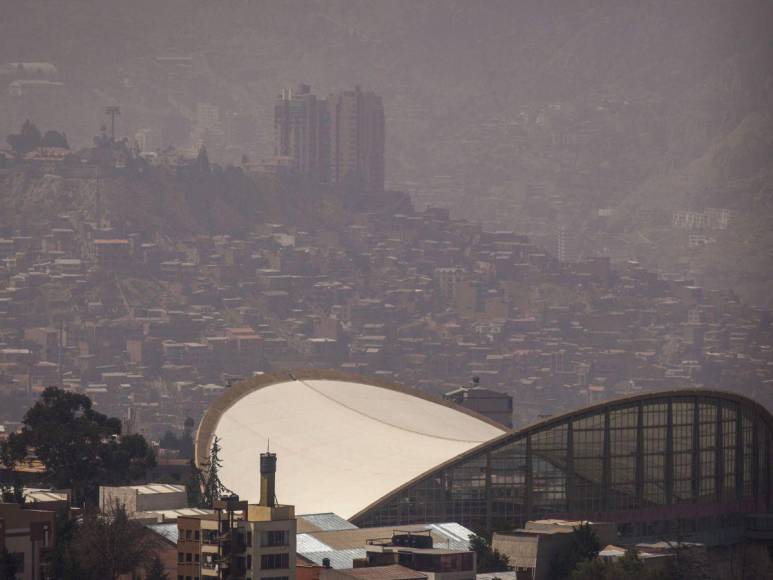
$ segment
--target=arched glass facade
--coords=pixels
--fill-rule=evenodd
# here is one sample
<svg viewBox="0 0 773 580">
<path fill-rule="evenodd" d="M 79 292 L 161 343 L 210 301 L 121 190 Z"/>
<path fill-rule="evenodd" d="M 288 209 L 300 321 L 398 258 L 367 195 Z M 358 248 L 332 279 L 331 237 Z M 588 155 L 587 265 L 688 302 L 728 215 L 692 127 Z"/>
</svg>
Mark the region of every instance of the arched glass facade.
<svg viewBox="0 0 773 580">
<path fill-rule="evenodd" d="M 413 523 L 455 521 L 479 532 L 512 530 L 529 520 L 549 517 L 594 519 L 619 522 L 623 535 L 644 535 L 677 530 L 687 532 L 704 527 L 731 525 L 745 513 L 766 512 L 770 505 L 770 471 L 773 416 L 753 401 L 735 395 L 705 391 L 684 391 L 637 396 L 587 408 L 508 434 L 475 449 L 423 475 L 358 513 L 351 521 L 360 526 L 387 526 Z"/>
</svg>

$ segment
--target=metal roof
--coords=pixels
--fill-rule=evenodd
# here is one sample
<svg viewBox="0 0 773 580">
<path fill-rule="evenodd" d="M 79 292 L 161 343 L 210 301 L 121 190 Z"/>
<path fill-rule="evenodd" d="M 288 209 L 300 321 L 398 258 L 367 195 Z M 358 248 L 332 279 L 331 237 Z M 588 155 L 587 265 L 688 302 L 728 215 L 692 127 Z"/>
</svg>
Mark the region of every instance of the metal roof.
<svg viewBox="0 0 773 580">
<path fill-rule="evenodd" d="M 316 564 L 322 566 L 324 559 L 328 559 L 330 563 L 330 567 L 334 569 L 344 569 L 353 567 L 353 560 L 367 557 L 365 548 L 359 549 L 336 550 L 312 552 L 304 552 L 297 548 L 297 552 L 309 560 L 313 561 Z"/>
<path fill-rule="evenodd" d="M 166 493 L 184 493 L 186 490 L 184 485 L 165 484 L 157 483 L 150 483 L 152 484 L 147 484 L 132 486 L 127 486 L 131 489 L 135 489 L 139 495 L 146 495 Z"/>
<path fill-rule="evenodd" d="M 306 558 L 322 566 L 323 558 L 329 558 L 333 569 L 353 567 L 352 559 L 366 557 L 367 540 L 391 538 L 395 532 L 416 532 L 429 531 L 433 539 L 433 549 L 458 551 L 469 550 L 469 536 L 474 532 L 457 523 L 422 524 L 393 527 L 359 528 L 300 533 L 296 537 L 296 552 Z M 370 549 L 377 549 L 371 545 Z"/>
<path fill-rule="evenodd" d="M 177 544 L 179 532 L 178 527 L 176 523 L 162 523 L 158 524 L 150 524 L 146 525 L 147 528 L 157 533 L 171 542 Z"/>
<path fill-rule="evenodd" d="M 325 531 L 334 530 L 357 529 L 355 525 L 334 513 L 321 513 L 317 514 L 305 514 L 297 516 L 299 532 L 312 531 Z"/>
</svg>

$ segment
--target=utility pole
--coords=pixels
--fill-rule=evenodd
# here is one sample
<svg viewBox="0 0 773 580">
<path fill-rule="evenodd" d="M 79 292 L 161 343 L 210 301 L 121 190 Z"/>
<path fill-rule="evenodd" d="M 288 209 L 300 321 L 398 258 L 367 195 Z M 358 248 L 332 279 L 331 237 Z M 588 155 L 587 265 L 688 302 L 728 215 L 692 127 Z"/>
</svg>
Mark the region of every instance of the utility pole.
<svg viewBox="0 0 773 580">
<path fill-rule="evenodd" d="M 121 114 L 120 107 L 116 106 L 108 106 L 105 111 L 106 115 L 110 116 L 111 120 L 111 142 L 115 142 L 115 118 Z"/>
<path fill-rule="evenodd" d="M 101 198 L 100 177 L 99 168 L 98 164 L 95 168 L 95 191 L 96 219 L 96 223 L 97 229 L 101 229 L 102 225 L 102 207 Z"/>
<path fill-rule="evenodd" d="M 63 385 L 63 373 L 62 369 L 63 359 L 63 345 L 64 323 L 64 318 L 63 316 L 59 323 L 58 336 L 58 348 L 57 363 L 58 371 L 59 387 L 61 388 Z"/>
</svg>

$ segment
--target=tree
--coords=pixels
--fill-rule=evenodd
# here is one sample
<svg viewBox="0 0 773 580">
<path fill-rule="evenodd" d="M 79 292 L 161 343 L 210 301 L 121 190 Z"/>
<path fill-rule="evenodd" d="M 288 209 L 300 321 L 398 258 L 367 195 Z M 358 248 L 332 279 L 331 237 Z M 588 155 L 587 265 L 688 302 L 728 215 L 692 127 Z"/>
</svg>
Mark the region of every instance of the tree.
<svg viewBox="0 0 773 580">
<path fill-rule="evenodd" d="M 194 443 L 190 432 L 187 427 L 180 438 L 171 431 L 166 431 L 159 442 L 159 446 L 164 449 L 173 450 L 177 450 L 182 458 L 192 458 L 194 449 Z"/>
<path fill-rule="evenodd" d="M 636 549 L 632 546 L 627 548 L 623 557 L 618 561 L 621 571 L 625 578 L 638 579 L 644 571 L 644 565 Z"/>
<path fill-rule="evenodd" d="M 645 567 L 635 548 L 629 547 L 621 558 L 613 560 L 605 560 L 597 557 L 580 562 L 571 574 L 571 580 L 669 580 L 673 578 L 665 572 L 658 570 L 650 570 Z"/>
<path fill-rule="evenodd" d="M 473 534 L 469 536 L 469 548 L 476 553 L 477 567 L 479 573 L 508 571 L 512 569 L 508 556 L 493 548 L 485 537 Z"/>
<path fill-rule="evenodd" d="M 197 467 L 194 459 L 191 459 L 189 465 L 189 477 L 186 483 L 186 490 L 189 507 L 204 507 L 204 503 L 201 490 L 202 486 L 202 475 L 200 471 Z"/>
<path fill-rule="evenodd" d="M 193 458 L 195 449 L 192 432 L 195 425 L 194 419 L 187 417 L 184 423 L 184 429 L 183 434 L 179 441 L 179 447 L 180 455 L 185 458 Z"/>
<path fill-rule="evenodd" d="M 15 580 L 17 572 L 19 571 L 19 562 L 4 546 L 0 552 L 0 580 Z"/>
<path fill-rule="evenodd" d="M 160 440 L 159 444 L 160 448 L 164 449 L 179 450 L 179 440 L 175 434 L 171 431 L 167 430 L 164 434 Z"/>
<path fill-rule="evenodd" d="M 610 576 L 614 572 L 610 569 L 614 567 L 603 560 L 597 559 L 588 560 L 578 563 L 577 567 L 571 572 L 571 580 L 621 580 Z"/>
<path fill-rule="evenodd" d="M 14 452 L 9 445 L 5 445 L 0 450 L 0 462 L 10 473 L 10 482 L 5 481 L 0 484 L 0 495 L 3 502 L 12 503 L 24 504 L 23 484 L 19 473 L 12 468 L 15 466 Z"/>
<path fill-rule="evenodd" d="M 145 580 L 169 580 L 169 577 L 159 556 L 156 554 L 152 559 L 150 564 L 146 571 Z"/>
<path fill-rule="evenodd" d="M 558 555 L 552 562 L 549 577 L 553 580 L 562 580 L 568 578 L 580 563 L 593 560 L 597 557 L 601 548 L 598 536 L 595 533 L 589 523 L 581 523 L 579 526 L 575 527 L 571 535 L 571 543 L 569 548 L 564 552 Z"/>
<path fill-rule="evenodd" d="M 155 466 L 155 454 L 141 435 L 129 435 L 121 437 L 121 421 L 116 418 L 110 418 L 92 409 L 92 401 L 84 395 L 72 393 L 53 387 L 48 387 L 33 407 L 28 410 L 23 419 L 21 432 L 10 435 L 2 450 L 3 456 L 16 463 L 23 461 L 32 451 L 44 464 L 46 471 L 45 477 L 54 488 L 72 488 L 74 501 L 95 501 L 99 484 L 125 484 L 143 477 L 147 471 Z"/>
<path fill-rule="evenodd" d="M 141 569 L 149 569 L 161 546 L 157 536 L 138 521 L 130 519 L 122 505 L 116 504 L 108 508 L 106 514 L 91 510 L 86 513 L 74 536 L 72 548 L 84 578 L 103 580 L 115 580 L 123 574 L 132 574 Z"/>
<path fill-rule="evenodd" d="M 194 167 L 197 174 L 202 175 L 208 175 L 211 169 L 206 147 L 202 146 L 200 149 L 196 159 L 194 163 Z"/>
<path fill-rule="evenodd" d="M 27 119 L 23 124 L 21 128 L 20 133 L 8 135 L 7 141 L 17 157 L 21 157 L 40 146 L 42 138 L 39 129 Z"/>
<path fill-rule="evenodd" d="M 52 577 L 58 580 L 78 580 L 84 577 L 73 552 L 72 544 L 77 527 L 76 521 L 69 507 L 62 507 L 56 512 L 54 536 L 56 540 L 52 549 L 49 553 L 47 559 L 49 564 Z"/>
<path fill-rule="evenodd" d="M 204 480 L 203 501 L 204 507 L 211 509 L 215 501 L 227 493 L 232 493 L 224 485 L 219 477 L 219 471 L 222 467 L 222 463 L 219 456 L 221 450 L 218 437 L 215 435 L 210 452 L 209 458 L 205 469 L 206 473 Z"/>
<path fill-rule="evenodd" d="M 44 147 L 54 147 L 65 148 L 69 149 L 66 135 L 62 131 L 61 133 L 54 130 L 47 130 L 42 138 L 41 145 Z"/>
</svg>

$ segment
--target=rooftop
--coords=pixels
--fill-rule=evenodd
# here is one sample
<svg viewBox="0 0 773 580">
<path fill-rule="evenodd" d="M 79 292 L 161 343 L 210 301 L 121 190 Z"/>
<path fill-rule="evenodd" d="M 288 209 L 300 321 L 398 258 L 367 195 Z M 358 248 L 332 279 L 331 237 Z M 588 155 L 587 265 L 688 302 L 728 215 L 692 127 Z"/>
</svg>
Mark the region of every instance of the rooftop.
<svg viewBox="0 0 773 580">
<path fill-rule="evenodd" d="M 425 574 L 397 564 L 395 565 L 354 568 L 342 569 L 338 569 L 337 573 L 343 575 L 364 580 L 423 580 L 427 578 Z"/>
<path fill-rule="evenodd" d="M 278 456 L 277 493 L 281 503 L 295 505 L 298 512 L 332 511 L 348 519 L 390 492 L 433 467 L 504 433 L 502 428 L 479 416 L 448 403 L 399 387 L 361 382 L 354 378 L 317 378 L 313 375 L 295 380 L 266 375 L 236 385 L 226 391 L 207 413 L 196 437 L 199 463 L 214 434 L 220 439 L 222 465 L 221 478 L 226 486 L 246 501 L 259 501 L 257 452 L 269 445 Z"/>
</svg>

